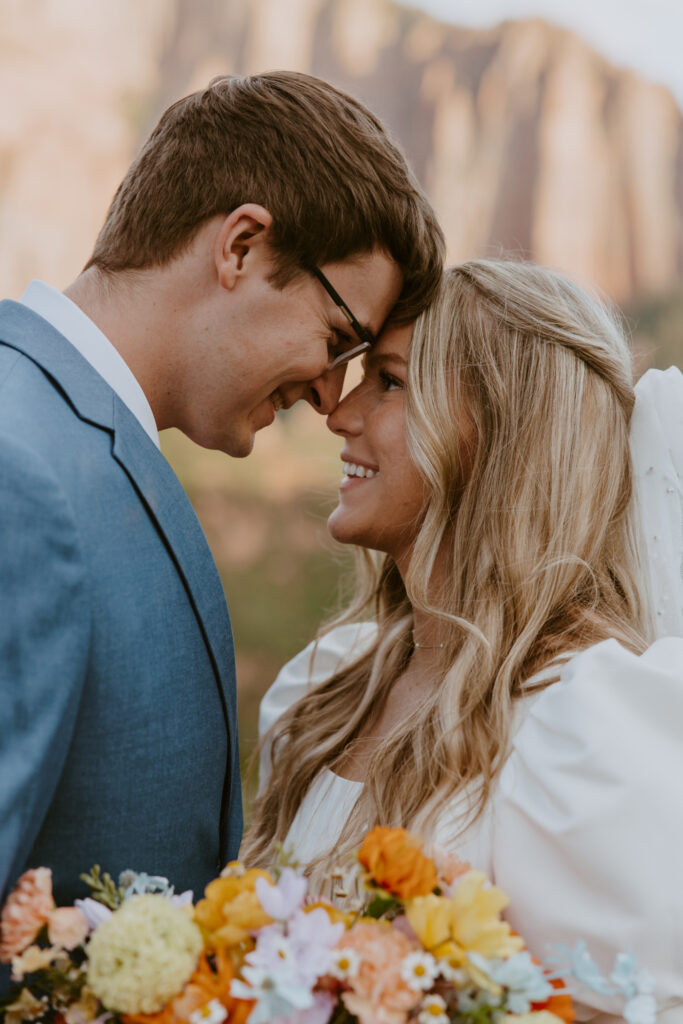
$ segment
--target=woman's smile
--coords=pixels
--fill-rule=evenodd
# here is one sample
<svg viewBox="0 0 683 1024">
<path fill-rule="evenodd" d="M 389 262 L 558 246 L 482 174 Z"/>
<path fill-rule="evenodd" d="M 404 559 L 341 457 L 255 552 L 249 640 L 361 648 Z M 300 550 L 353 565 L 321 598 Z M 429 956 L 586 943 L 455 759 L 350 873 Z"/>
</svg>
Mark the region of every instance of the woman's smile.
<svg viewBox="0 0 683 1024">
<path fill-rule="evenodd" d="M 344 474 L 339 489 L 339 503 L 327 522 L 334 538 L 344 543 L 352 543 L 389 553 L 396 559 L 412 546 L 423 508 L 424 483 L 408 451 L 406 428 L 406 385 L 407 361 L 412 331 L 411 325 L 387 329 L 366 357 L 363 381 L 340 402 L 328 419 L 328 427 L 346 440 L 341 456 Z"/>
<path fill-rule="evenodd" d="M 343 463 L 343 478 L 339 488 L 347 488 L 359 483 L 372 480 L 379 475 L 379 468 L 351 457 L 346 451 L 342 451 L 341 456 Z"/>
</svg>

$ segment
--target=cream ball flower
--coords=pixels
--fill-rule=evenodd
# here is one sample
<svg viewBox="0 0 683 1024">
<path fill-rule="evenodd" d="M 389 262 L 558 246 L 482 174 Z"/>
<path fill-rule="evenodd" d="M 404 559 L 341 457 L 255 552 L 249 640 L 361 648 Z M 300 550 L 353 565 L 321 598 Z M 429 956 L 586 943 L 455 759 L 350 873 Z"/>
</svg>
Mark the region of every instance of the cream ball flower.
<svg viewBox="0 0 683 1024">
<path fill-rule="evenodd" d="M 156 1013 L 183 989 L 196 967 L 203 944 L 200 930 L 183 908 L 173 906 L 163 894 L 146 894 L 131 897 L 94 931 L 87 948 L 89 963 L 87 975 L 88 985 L 107 1009 L 125 1014 Z"/>
</svg>

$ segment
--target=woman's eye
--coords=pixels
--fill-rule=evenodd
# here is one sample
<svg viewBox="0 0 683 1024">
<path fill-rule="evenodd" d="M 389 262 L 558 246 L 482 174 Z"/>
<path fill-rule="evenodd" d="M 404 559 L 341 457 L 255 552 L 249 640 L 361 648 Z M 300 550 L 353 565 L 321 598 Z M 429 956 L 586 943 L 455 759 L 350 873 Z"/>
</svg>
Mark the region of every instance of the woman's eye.
<svg viewBox="0 0 683 1024">
<path fill-rule="evenodd" d="M 404 383 L 400 380 L 389 373 L 385 369 L 380 369 L 378 374 L 381 390 L 386 391 L 400 389 L 404 389 Z"/>
</svg>

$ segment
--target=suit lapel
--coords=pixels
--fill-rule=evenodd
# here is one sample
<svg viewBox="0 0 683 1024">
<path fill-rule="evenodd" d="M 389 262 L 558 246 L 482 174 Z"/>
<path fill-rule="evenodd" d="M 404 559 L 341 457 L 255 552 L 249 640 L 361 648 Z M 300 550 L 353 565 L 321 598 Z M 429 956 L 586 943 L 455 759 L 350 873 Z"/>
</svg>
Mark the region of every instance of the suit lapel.
<svg viewBox="0 0 683 1024">
<path fill-rule="evenodd" d="M 233 754 L 237 752 L 233 641 L 225 597 L 217 570 L 202 530 L 190 503 L 171 467 L 125 404 L 68 340 L 45 320 L 21 304 L 6 300 L 0 303 L 0 341 L 28 356 L 53 380 L 80 418 L 114 435 L 113 456 L 128 474 L 166 542 L 170 553 L 183 580 L 203 633 L 219 685 Z"/>
<path fill-rule="evenodd" d="M 184 582 L 204 635 L 221 688 L 226 719 L 234 750 L 236 713 L 234 689 L 234 657 L 232 636 L 226 601 L 219 575 L 205 537 L 190 502 L 171 467 L 122 400 L 114 396 L 114 435 L 113 456 L 128 474 L 166 541 L 169 551 Z"/>
</svg>

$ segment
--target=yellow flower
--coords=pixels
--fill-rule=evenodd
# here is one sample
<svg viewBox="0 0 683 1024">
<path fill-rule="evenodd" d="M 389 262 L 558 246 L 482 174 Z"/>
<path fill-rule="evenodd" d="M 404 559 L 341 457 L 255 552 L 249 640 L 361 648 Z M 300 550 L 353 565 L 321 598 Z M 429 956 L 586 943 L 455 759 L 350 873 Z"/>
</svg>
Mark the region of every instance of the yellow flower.
<svg viewBox="0 0 683 1024">
<path fill-rule="evenodd" d="M 524 944 L 521 938 L 512 934 L 508 923 L 500 920 L 499 915 L 509 902 L 509 898 L 495 886 L 485 886 L 486 877 L 482 872 L 470 871 L 465 875 L 457 886 L 453 895 L 452 937 L 464 950 L 476 952 L 486 957 L 506 958 L 523 949 Z"/>
<path fill-rule="evenodd" d="M 450 939 L 451 935 L 451 922 L 452 912 L 451 901 L 447 898 L 431 894 L 410 900 L 406 905 L 406 915 L 410 924 L 420 939 L 425 948 L 433 952 Z"/>
<path fill-rule="evenodd" d="M 411 925 L 425 947 L 438 958 L 446 958 L 456 967 L 467 963 L 467 952 L 476 952 L 484 956 L 506 958 L 523 948 L 523 939 L 511 934 L 510 926 L 498 917 L 509 901 L 502 891 L 493 886 L 483 887 L 487 877 L 481 872 L 470 871 L 461 880 L 450 898 L 431 895 L 410 900 L 406 906 L 406 915 Z"/>
<path fill-rule="evenodd" d="M 155 1013 L 181 991 L 195 970 L 203 944 L 200 930 L 183 908 L 173 906 L 164 895 L 146 894 L 131 897 L 93 932 L 87 948 L 89 963 L 87 976 L 88 986 L 107 1009 L 126 1014 Z"/>
<path fill-rule="evenodd" d="M 272 878 L 267 872 L 256 869 L 251 869 L 240 874 L 234 873 L 214 879 L 205 889 L 205 898 L 195 906 L 195 920 L 200 927 L 210 950 L 238 945 L 248 939 L 251 932 L 271 922 L 270 918 L 262 908 L 255 890 L 256 878 L 263 877 L 272 883 Z"/>
</svg>

